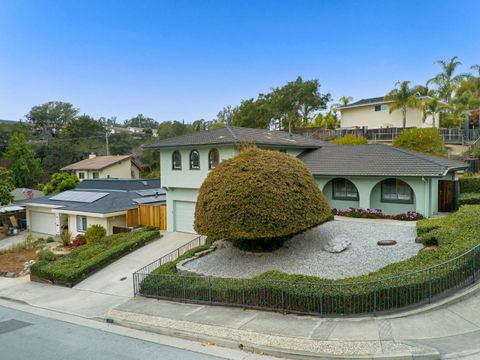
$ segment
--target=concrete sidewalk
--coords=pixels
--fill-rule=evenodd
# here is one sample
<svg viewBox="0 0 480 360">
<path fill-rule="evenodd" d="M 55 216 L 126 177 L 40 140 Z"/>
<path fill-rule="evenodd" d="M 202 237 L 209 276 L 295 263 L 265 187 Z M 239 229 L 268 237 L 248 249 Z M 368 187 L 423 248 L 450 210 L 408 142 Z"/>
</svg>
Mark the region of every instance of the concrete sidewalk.
<svg viewBox="0 0 480 360">
<path fill-rule="evenodd" d="M 445 358 L 458 359 L 468 355 L 469 359 L 480 358 L 480 285 L 476 285 L 443 302 L 409 312 L 390 316 L 347 318 L 323 318 L 282 314 L 216 306 L 208 306 L 178 303 L 142 298 L 135 298 L 124 303 L 111 310 L 107 315 L 118 324 L 168 335 L 175 335 L 192 340 L 207 340 L 221 346 L 237 347 L 279 356 L 297 358 L 322 358 L 327 359 L 338 358 L 413 359 L 438 359 Z"/>
</svg>

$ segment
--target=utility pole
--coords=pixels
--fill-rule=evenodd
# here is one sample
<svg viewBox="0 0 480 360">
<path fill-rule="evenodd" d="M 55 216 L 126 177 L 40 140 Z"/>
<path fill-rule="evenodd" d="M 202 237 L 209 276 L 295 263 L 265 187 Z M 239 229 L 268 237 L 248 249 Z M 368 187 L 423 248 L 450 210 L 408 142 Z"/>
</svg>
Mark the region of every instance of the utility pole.
<svg viewBox="0 0 480 360">
<path fill-rule="evenodd" d="M 106 141 L 106 154 L 108 157 L 109 153 L 109 143 L 108 134 L 108 130 L 105 135 Z"/>
</svg>

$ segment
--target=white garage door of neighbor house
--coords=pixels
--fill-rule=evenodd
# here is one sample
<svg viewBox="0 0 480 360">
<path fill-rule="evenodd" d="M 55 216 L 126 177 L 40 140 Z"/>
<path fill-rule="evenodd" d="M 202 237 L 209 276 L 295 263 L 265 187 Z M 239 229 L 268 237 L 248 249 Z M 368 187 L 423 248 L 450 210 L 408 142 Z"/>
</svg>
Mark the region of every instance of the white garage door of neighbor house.
<svg viewBox="0 0 480 360">
<path fill-rule="evenodd" d="M 29 229 L 33 232 L 52 235 L 56 235 L 56 218 L 55 214 L 32 211 L 30 214 L 30 220 Z"/>
<path fill-rule="evenodd" d="M 195 208 L 195 202 L 177 201 L 175 203 L 175 230 L 180 232 L 195 233 L 193 227 Z"/>
</svg>

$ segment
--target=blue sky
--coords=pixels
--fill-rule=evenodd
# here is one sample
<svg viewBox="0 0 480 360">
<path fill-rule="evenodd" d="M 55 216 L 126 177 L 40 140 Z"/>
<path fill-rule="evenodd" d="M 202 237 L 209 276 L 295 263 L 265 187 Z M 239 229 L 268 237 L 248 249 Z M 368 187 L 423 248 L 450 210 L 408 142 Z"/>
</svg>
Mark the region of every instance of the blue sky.
<svg viewBox="0 0 480 360">
<path fill-rule="evenodd" d="M 411 80 L 413 84 L 423 83 L 438 70 L 433 61 L 458 55 L 464 65 L 461 70 L 466 71 L 471 64 L 480 63 L 480 29 L 478 25 L 480 1 L 396 1 L 392 0 L 374 1 L 347 0 L 339 1 L 267 1 L 255 0 L 152 1 L 62 0 L 54 1 L 0 0 L 0 119 L 18 119 L 24 116 L 32 106 L 51 100 L 68 101 L 91 116 L 115 116 L 122 121 L 139 113 L 159 120 L 184 120 L 188 122 L 201 118 L 210 119 L 225 105 L 238 105 L 240 101 L 295 79 L 299 74 L 305 79 L 319 78 L 324 92 L 329 92 L 336 98 L 348 94 L 356 99 L 383 95 L 399 80 Z"/>
</svg>

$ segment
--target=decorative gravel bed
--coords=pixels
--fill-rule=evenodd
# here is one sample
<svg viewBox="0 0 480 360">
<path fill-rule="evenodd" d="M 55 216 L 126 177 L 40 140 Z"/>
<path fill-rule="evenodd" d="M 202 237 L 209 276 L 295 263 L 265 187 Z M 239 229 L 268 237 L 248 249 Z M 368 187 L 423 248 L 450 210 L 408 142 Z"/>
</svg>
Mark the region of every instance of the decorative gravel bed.
<svg viewBox="0 0 480 360">
<path fill-rule="evenodd" d="M 294 274 L 313 275 L 330 279 L 351 277 L 369 273 L 379 269 L 391 263 L 398 262 L 416 255 L 423 245 L 415 243 L 416 230 L 415 223 L 397 223 L 381 220 L 345 221 L 336 220 L 321 225 L 296 236 L 286 242 L 283 247 L 271 253 L 248 253 L 233 247 L 219 249 L 209 254 L 184 264 L 189 271 L 220 277 L 250 278 L 270 270 L 276 270 Z M 332 238 L 342 233 L 351 239 L 352 243 L 347 249 L 340 253 L 330 253 L 323 250 L 324 245 Z M 380 240 L 395 240 L 398 244 L 391 246 L 380 246 L 376 243 Z"/>
</svg>

